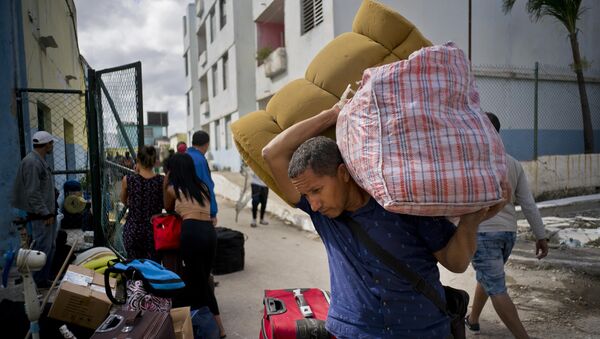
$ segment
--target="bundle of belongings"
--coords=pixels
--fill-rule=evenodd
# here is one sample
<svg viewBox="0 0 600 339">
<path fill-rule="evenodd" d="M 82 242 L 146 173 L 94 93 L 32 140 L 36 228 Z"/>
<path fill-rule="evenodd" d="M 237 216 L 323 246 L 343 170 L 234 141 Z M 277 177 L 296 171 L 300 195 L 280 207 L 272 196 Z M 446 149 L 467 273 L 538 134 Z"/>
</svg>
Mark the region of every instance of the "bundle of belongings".
<svg viewBox="0 0 600 339">
<path fill-rule="evenodd" d="M 337 142 L 348 169 L 356 182 L 389 211 L 405 214 L 428 216 L 460 216 L 502 202 L 501 182 L 506 176 L 505 152 L 499 135 L 480 108 L 478 95 L 465 53 L 452 42 L 442 45 L 424 48 L 411 54 L 407 60 L 365 70 L 360 87 L 354 96 L 343 108 L 339 115 L 336 127 Z"/>
<path fill-rule="evenodd" d="M 128 260 L 119 259 L 112 250 L 104 247 L 96 247 L 79 254 L 74 261 L 75 265 L 70 265 L 64 275 L 56 293 L 55 299 L 48 312 L 48 317 L 80 337 L 111 338 L 124 336 L 138 338 L 158 337 L 163 338 L 193 338 L 192 314 L 196 313 L 188 307 L 172 308 L 172 298 L 179 294 L 185 286 L 179 276 L 153 261 L 144 259 Z M 56 336 L 57 327 L 48 325 L 41 329 L 43 333 Z M 212 314 L 208 312 L 202 316 L 209 317 L 214 322 Z M 200 333 L 204 328 L 197 328 L 196 332 Z"/>
<path fill-rule="evenodd" d="M 280 89 L 270 100 L 265 110 L 246 114 L 231 126 L 235 143 L 244 160 L 271 189 L 282 196 L 261 154 L 263 147 L 284 130 L 331 107 L 339 101 L 348 84 L 355 85 L 362 77 L 362 82 L 354 97 L 347 102 L 339 116 L 336 131 L 329 130 L 324 135 L 337 139 L 344 160 L 356 182 L 388 210 L 399 213 L 429 216 L 458 216 L 498 203 L 502 198 L 501 182 L 506 176 L 504 149 L 500 138 L 481 110 L 474 80 L 464 53 L 453 44 L 432 46 L 413 25 L 397 13 L 374 1 L 364 1 L 353 22 L 352 31 L 338 36 L 321 50 L 309 65 L 304 78 L 292 81 Z"/>
</svg>

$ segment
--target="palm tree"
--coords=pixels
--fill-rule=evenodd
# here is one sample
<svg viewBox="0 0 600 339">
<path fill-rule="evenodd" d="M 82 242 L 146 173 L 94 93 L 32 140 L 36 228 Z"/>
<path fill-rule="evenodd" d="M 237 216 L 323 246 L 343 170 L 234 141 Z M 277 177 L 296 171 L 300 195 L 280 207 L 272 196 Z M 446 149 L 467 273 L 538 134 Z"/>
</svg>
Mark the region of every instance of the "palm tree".
<svg viewBox="0 0 600 339">
<path fill-rule="evenodd" d="M 574 70 L 577 76 L 582 111 L 584 138 L 584 153 L 593 153 L 593 131 L 591 119 L 591 115 L 586 90 L 582 64 L 577 36 L 579 30 L 576 25 L 578 20 L 586 9 L 581 7 L 581 0 L 527 0 L 527 11 L 530 15 L 531 19 L 537 22 L 544 16 L 549 16 L 553 17 L 563 24 L 567 29 L 572 51 L 574 63 Z M 516 0 L 503 0 L 503 10 L 505 14 L 511 11 Z"/>
</svg>

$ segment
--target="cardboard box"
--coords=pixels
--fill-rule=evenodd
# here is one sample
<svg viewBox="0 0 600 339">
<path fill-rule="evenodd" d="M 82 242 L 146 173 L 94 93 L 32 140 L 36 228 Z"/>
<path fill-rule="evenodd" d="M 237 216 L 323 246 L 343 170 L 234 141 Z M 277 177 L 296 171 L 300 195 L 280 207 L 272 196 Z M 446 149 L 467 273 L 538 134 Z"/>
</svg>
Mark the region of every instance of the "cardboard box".
<svg viewBox="0 0 600 339">
<path fill-rule="evenodd" d="M 93 329 L 96 329 L 104 320 L 108 314 L 112 304 L 106 295 L 104 284 L 104 276 L 94 271 L 80 266 L 70 265 L 60 285 L 54 302 L 49 312 L 48 316 L 55 319 Z M 111 278 L 109 283 L 114 292 L 116 283 L 115 279 Z"/>
<path fill-rule="evenodd" d="M 173 323 L 175 334 L 176 339 L 194 339 L 193 330 L 190 309 L 190 307 L 182 307 L 180 308 L 175 308 L 171 309 L 170 313 Z"/>
</svg>

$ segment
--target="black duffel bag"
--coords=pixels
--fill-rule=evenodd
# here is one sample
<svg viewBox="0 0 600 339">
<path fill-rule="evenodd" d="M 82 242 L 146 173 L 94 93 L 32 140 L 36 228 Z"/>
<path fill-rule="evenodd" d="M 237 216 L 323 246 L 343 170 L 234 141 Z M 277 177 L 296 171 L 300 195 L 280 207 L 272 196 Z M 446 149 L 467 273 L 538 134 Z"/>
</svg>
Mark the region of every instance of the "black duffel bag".
<svg viewBox="0 0 600 339">
<path fill-rule="evenodd" d="M 244 268 L 244 263 L 245 251 L 244 249 L 245 235 L 238 231 L 223 227 L 217 227 L 215 228 L 217 235 L 217 245 L 215 261 L 213 267 L 213 274 L 218 275 L 226 274 L 243 270 Z"/>
</svg>

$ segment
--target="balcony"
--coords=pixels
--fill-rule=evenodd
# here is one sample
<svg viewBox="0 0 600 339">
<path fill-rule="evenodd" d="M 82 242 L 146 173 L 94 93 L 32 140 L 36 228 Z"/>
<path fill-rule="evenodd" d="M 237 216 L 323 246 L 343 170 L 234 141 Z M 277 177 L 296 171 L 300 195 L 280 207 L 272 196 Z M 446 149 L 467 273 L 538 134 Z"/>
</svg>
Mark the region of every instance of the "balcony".
<svg viewBox="0 0 600 339">
<path fill-rule="evenodd" d="M 286 51 L 285 47 L 279 47 L 273 51 L 264 61 L 264 73 L 267 78 L 272 78 L 286 71 L 287 67 L 287 58 Z"/>
<path fill-rule="evenodd" d="M 196 0 L 195 2 L 196 12 L 196 16 L 200 18 L 201 17 L 202 17 L 204 10 L 204 0 Z"/>
<path fill-rule="evenodd" d="M 204 51 L 199 55 L 198 60 L 198 68 L 201 69 L 202 69 L 205 64 L 206 66 L 207 60 L 207 53 L 208 52 Z"/>
<path fill-rule="evenodd" d="M 209 104 L 208 100 L 206 100 L 200 103 L 200 113 L 206 118 L 208 118 L 210 112 L 209 109 Z"/>
</svg>

